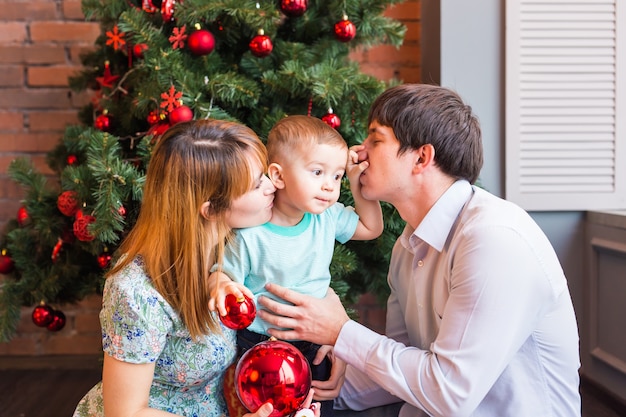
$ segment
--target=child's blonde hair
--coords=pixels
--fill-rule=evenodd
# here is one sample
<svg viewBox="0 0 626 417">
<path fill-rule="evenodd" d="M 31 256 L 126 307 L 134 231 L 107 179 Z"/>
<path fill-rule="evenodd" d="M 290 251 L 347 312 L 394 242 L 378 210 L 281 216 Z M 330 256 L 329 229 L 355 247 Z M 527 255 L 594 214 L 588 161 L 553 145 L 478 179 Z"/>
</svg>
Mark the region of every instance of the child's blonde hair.
<svg viewBox="0 0 626 417">
<path fill-rule="evenodd" d="M 302 115 L 292 115 L 284 118 L 277 122 L 269 132 L 267 142 L 267 148 L 270 162 L 276 162 L 281 163 L 294 156 L 294 153 L 298 153 L 305 152 L 315 145 L 326 144 L 345 148 L 347 151 L 347 144 L 338 131 L 331 127 L 319 118 Z"/>
</svg>

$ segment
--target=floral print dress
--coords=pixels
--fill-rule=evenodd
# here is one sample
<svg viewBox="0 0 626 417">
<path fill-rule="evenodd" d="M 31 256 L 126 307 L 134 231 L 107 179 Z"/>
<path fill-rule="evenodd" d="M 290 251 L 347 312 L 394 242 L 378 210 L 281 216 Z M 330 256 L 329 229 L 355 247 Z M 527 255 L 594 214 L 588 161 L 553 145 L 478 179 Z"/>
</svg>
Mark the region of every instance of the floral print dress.
<svg viewBox="0 0 626 417">
<path fill-rule="evenodd" d="M 185 417 L 220 417 L 228 414 L 222 387 L 224 372 L 234 360 L 236 352 L 235 332 L 224 327 L 221 334 L 210 335 L 194 342 L 178 315 L 155 289 L 150 278 L 146 275 L 141 259 L 137 258 L 119 273 L 106 279 L 103 295 L 103 307 L 100 314 L 104 353 L 119 360 L 130 363 L 155 363 L 153 382 L 150 391 L 149 406 Z M 73 417 L 103 417 L 102 387 L 99 382 L 82 398 L 77 407 Z"/>
</svg>

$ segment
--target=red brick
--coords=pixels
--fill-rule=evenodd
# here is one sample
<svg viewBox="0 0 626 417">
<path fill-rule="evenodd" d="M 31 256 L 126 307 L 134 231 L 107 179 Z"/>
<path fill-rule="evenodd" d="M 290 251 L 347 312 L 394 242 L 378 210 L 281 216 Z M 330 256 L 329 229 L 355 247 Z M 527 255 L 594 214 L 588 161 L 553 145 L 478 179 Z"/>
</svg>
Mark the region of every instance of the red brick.
<svg viewBox="0 0 626 417">
<path fill-rule="evenodd" d="M 0 343 L 0 355 L 27 355 L 29 356 L 41 354 L 39 347 L 39 338 L 35 337 L 31 335 L 16 335 L 11 341 L 4 343 Z"/>
<path fill-rule="evenodd" d="M 68 86 L 68 77 L 76 74 L 79 68 L 71 66 L 32 66 L 27 69 L 28 86 L 32 87 L 53 86 L 51 87 Z"/>
<path fill-rule="evenodd" d="M 100 334 L 88 335 L 77 334 L 75 335 L 66 335 L 60 334 L 64 329 L 59 332 L 53 334 L 41 342 L 41 350 L 47 354 L 89 355 L 94 355 L 102 353 L 102 340 Z"/>
<path fill-rule="evenodd" d="M 72 103 L 69 88 L 45 88 L 33 89 L 5 88 L 0 96 L 0 108 L 9 109 L 53 109 L 72 108 L 74 107 Z"/>
<path fill-rule="evenodd" d="M 416 19 L 421 19 L 421 9 L 419 1 L 406 1 L 406 2 L 394 5 L 389 6 L 385 12 L 384 15 L 391 18 L 401 20 Z"/>
<path fill-rule="evenodd" d="M 26 24 L 18 22 L 0 22 L 0 43 L 14 43 L 23 42 L 27 40 Z"/>
<path fill-rule="evenodd" d="M 44 132 L 57 131 L 63 132 L 67 125 L 78 124 L 78 113 L 74 110 L 68 110 L 66 111 L 54 111 L 40 112 L 36 111 L 28 113 L 29 127 L 29 131 L 33 132 L 46 131 Z M 0 114 L 0 127 L 2 124 L 1 112 Z"/>
<path fill-rule="evenodd" d="M 16 112 L 0 111 L 0 132 L 13 132 L 22 130 L 24 126 L 24 118 L 22 112 Z"/>
<path fill-rule="evenodd" d="M 72 22 L 50 21 L 44 22 L 32 22 L 30 25 L 30 34 L 32 42 L 72 42 L 93 44 L 100 34 L 100 29 L 98 23 L 84 22 Z"/>
<path fill-rule="evenodd" d="M 7 64 L 17 63 L 38 64 L 60 64 L 66 62 L 66 56 L 65 47 L 54 45 L 22 45 L 16 46 L 0 45 L 0 63 Z"/>
<path fill-rule="evenodd" d="M 13 152 L 17 151 L 30 152 L 46 152 L 53 148 L 59 140 L 59 134 L 41 133 L 16 133 L 14 134 L 0 134 L 0 152 L 4 151 Z"/>
<path fill-rule="evenodd" d="M 426 82 L 421 79 L 421 68 L 414 66 L 400 66 L 398 72 L 398 78 L 405 83 L 415 83 Z"/>
<path fill-rule="evenodd" d="M 0 198 L 3 202 L 0 206 L 0 213 L 10 213 L 11 219 L 17 212 L 18 207 L 10 208 L 5 207 L 5 203 L 9 205 L 11 201 L 20 200 L 24 197 L 24 191 L 21 186 L 12 180 L 7 174 L 6 168 L 4 169 L 0 175 Z M 3 215 L 0 215 L 0 218 L 9 218 Z"/>
<path fill-rule="evenodd" d="M 31 1 L 27 2 L 21 1 L 7 1 L 2 3 L 2 16 L 3 20 L 29 20 L 48 20 L 58 18 L 58 15 L 55 2 L 48 1 L 44 2 Z"/>
<path fill-rule="evenodd" d="M 62 9 L 64 17 L 68 19 L 79 20 L 85 20 L 84 13 L 83 15 L 81 1 L 77 0 L 63 0 L 62 5 Z"/>
<path fill-rule="evenodd" d="M 406 45 L 410 43 L 414 43 L 418 42 L 421 37 L 421 23 L 417 22 L 406 22 L 405 24 L 407 28 L 404 39 L 404 44 Z"/>
<path fill-rule="evenodd" d="M 11 65 L 0 65 L 0 74 L 3 74 L 0 78 L 0 87 L 18 87 L 24 85 L 24 70 L 23 66 Z"/>
</svg>

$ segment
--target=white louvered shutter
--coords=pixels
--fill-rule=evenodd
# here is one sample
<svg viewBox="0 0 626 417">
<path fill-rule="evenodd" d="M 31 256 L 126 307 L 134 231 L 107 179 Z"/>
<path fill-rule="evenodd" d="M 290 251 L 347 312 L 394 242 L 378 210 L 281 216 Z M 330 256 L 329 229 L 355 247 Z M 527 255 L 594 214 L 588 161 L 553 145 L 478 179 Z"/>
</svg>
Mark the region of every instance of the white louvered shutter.
<svg viewBox="0 0 626 417">
<path fill-rule="evenodd" d="M 506 0 L 506 90 L 505 144 L 506 198 L 517 203 L 527 210 L 570 210 L 625 209 L 626 202 L 626 0 Z"/>
</svg>

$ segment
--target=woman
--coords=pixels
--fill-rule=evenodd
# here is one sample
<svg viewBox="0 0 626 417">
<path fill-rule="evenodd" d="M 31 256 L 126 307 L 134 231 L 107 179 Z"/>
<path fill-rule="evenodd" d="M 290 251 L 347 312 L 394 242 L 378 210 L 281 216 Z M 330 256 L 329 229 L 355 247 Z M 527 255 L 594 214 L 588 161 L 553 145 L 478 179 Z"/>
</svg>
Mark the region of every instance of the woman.
<svg viewBox="0 0 626 417">
<path fill-rule="evenodd" d="M 224 327 L 209 309 L 209 269 L 215 263 L 221 261 L 227 239 L 232 229 L 258 225 L 270 220 L 275 188 L 264 174 L 267 167 L 266 149 L 253 131 L 242 125 L 226 121 L 204 120 L 177 124 L 166 132 L 155 147 L 147 172 L 141 211 L 135 225 L 119 248 L 120 259 L 107 275 L 100 318 L 102 328 L 104 353 L 103 378 L 78 404 L 74 416 L 163 416 L 170 415 L 210 417 L 228 414 L 222 387 L 224 373 L 235 358 L 235 332 Z M 271 411 L 271 405 L 267 404 L 250 417 L 266 417 Z"/>
</svg>

